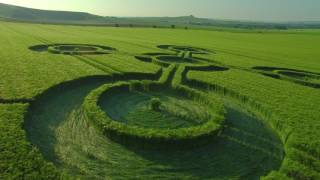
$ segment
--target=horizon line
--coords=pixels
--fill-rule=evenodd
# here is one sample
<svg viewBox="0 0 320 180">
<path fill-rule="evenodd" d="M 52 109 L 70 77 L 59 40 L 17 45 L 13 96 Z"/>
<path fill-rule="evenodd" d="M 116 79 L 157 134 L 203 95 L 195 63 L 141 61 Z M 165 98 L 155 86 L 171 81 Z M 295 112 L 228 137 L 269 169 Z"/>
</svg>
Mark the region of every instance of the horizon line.
<svg viewBox="0 0 320 180">
<path fill-rule="evenodd" d="M 120 16 L 108 15 L 104 15 L 88 12 L 90 11 L 82 11 L 66 10 L 52 9 L 54 10 L 48 9 L 35 8 L 13 4 L 0 2 L 0 4 L 8 5 L 17 7 L 30 9 L 44 11 L 64 12 L 83 13 L 85 13 L 96 16 L 105 17 L 124 18 L 168 18 L 187 17 L 191 17 L 205 19 L 220 21 L 238 22 L 257 23 L 268 23 L 272 24 L 272 23 L 276 24 L 287 23 L 320 23 L 320 20 L 288 20 L 286 21 L 282 20 L 278 21 L 274 20 L 260 20 L 240 19 L 221 18 L 217 18 L 205 17 L 190 15 L 186 15 L 170 16 L 166 15 L 160 16 Z"/>
</svg>

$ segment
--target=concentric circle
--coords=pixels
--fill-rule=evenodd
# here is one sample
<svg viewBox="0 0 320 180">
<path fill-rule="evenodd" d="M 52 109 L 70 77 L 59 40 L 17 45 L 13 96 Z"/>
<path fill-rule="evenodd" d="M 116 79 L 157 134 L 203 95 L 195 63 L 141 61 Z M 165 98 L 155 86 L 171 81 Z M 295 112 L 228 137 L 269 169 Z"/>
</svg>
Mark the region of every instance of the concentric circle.
<svg viewBox="0 0 320 180">
<path fill-rule="evenodd" d="M 140 61 L 147 62 L 151 62 L 158 65 L 165 67 L 168 67 L 173 64 L 182 64 L 190 66 L 195 65 L 195 66 L 209 64 L 213 63 L 215 62 L 200 56 L 201 55 L 205 55 L 214 54 L 214 52 L 207 50 L 207 49 L 189 46 L 167 45 L 159 45 L 158 48 L 171 51 L 171 53 L 169 52 L 155 52 L 145 53 L 141 55 L 135 56 L 136 59 Z"/>
<path fill-rule="evenodd" d="M 250 109 L 255 103 L 247 103 L 235 92 L 224 88 L 220 95 L 232 97 L 239 100 L 234 102 L 228 98 L 222 99 L 210 93 L 197 90 L 197 81 L 193 87 L 183 81 L 188 71 L 225 71 L 229 68 L 214 65 L 199 56 L 201 49 L 193 49 L 180 46 L 167 48 L 169 53 L 148 53 L 135 57 L 141 61 L 170 66 L 167 69 L 163 68 L 162 75 L 158 81 L 130 81 L 130 79 L 145 79 L 145 75 L 136 76 L 129 74 L 130 78 L 114 77 L 110 76 L 102 77 L 89 77 L 84 81 L 75 81 L 58 86 L 53 90 L 47 92 L 31 104 L 25 126 L 28 138 L 41 152 L 46 159 L 52 162 L 62 171 L 83 179 L 116 178 L 129 179 L 138 175 L 140 179 L 166 179 L 173 177 L 180 179 L 231 179 L 237 177 L 244 179 L 256 179 L 280 168 L 284 155 L 282 142 L 273 130 L 266 124 L 260 121 L 262 117 L 251 114 Z M 60 54 L 90 54 L 101 50 L 112 51 L 95 45 L 85 45 L 56 44 L 30 47 L 31 50 L 42 52 L 55 51 Z M 121 80 L 126 82 L 114 83 Z M 196 60 L 201 62 L 192 62 Z"/>
<path fill-rule="evenodd" d="M 106 46 L 99 45 L 83 44 L 49 44 L 47 45 L 38 45 L 30 47 L 28 48 L 31 50 L 39 52 L 48 52 L 56 54 L 75 55 L 81 55 L 100 54 L 108 54 L 115 50 L 114 48 Z"/>
<path fill-rule="evenodd" d="M 268 67 L 265 67 L 262 66 L 258 67 L 253 67 L 254 70 L 256 70 L 262 74 L 266 76 L 271 77 L 277 79 L 281 79 L 290 81 L 298 84 L 315 88 L 320 88 L 320 73 L 308 72 L 308 71 L 292 69 L 288 68 Z"/>
<path fill-rule="evenodd" d="M 217 99 L 210 98 L 199 92 L 186 89 L 176 90 L 166 87 L 167 91 L 150 91 L 151 87 L 146 88 L 144 83 L 140 82 L 132 82 L 124 83 L 111 84 L 105 85 L 92 92 L 86 99 L 84 103 L 84 108 L 89 118 L 93 120 L 104 132 L 107 135 L 111 138 L 130 145 L 133 141 L 135 145 L 139 144 L 144 147 L 163 147 L 164 143 L 166 148 L 181 146 L 181 147 L 194 146 L 205 143 L 213 139 L 208 138 L 217 135 L 221 130 L 224 119 L 224 107 L 222 102 Z M 117 106 L 118 103 L 122 104 L 121 108 L 115 109 L 119 111 L 126 111 L 121 113 L 117 112 L 113 115 L 104 111 L 102 107 L 105 101 L 111 101 L 111 97 L 115 97 L 120 94 L 124 94 L 128 96 L 136 94 L 141 94 L 137 101 L 132 101 L 128 98 L 125 99 L 130 101 L 132 108 L 125 107 L 130 105 L 125 102 L 106 103 L 110 106 Z M 152 102 L 157 98 L 159 103 L 157 110 L 148 106 L 152 106 Z M 142 125 L 139 121 L 144 121 L 148 115 L 149 125 Z M 153 126 L 162 123 L 172 124 L 176 127 L 168 126 Z M 179 100 L 184 102 L 179 104 Z M 123 117 L 121 115 L 128 115 Z"/>
</svg>

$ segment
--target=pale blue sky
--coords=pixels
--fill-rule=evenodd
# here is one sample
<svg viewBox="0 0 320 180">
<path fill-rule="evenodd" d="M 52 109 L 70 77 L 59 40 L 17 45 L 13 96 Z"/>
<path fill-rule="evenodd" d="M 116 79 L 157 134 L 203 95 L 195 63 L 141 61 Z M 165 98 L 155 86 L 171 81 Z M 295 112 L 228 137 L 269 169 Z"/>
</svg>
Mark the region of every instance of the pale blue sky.
<svg viewBox="0 0 320 180">
<path fill-rule="evenodd" d="M 320 21 L 320 0 L 0 0 L 0 2 L 5 3 L 43 9 L 58 10 L 81 11 L 106 16 L 177 16 L 190 15 L 192 14 L 198 17 L 205 17 L 219 19 L 232 19 L 258 21 Z"/>
</svg>

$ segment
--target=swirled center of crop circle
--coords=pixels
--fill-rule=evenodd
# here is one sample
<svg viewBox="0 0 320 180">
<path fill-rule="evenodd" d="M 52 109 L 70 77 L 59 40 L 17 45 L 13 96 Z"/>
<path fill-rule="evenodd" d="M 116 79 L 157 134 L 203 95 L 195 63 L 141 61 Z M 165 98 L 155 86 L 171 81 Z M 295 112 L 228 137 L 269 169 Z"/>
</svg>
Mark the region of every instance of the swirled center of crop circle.
<svg viewBox="0 0 320 180">
<path fill-rule="evenodd" d="M 200 103 L 177 95 L 171 92 L 137 92 L 126 92 L 114 94 L 104 99 L 100 105 L 105 112 L 114 120 L 124 123 L 128 125 L 132 125 L 147 128 L 175 129 L 178 128 L 196 126 L 208 121 L 212 115 L 208 111 L 207 107 Z"/>
</svg>

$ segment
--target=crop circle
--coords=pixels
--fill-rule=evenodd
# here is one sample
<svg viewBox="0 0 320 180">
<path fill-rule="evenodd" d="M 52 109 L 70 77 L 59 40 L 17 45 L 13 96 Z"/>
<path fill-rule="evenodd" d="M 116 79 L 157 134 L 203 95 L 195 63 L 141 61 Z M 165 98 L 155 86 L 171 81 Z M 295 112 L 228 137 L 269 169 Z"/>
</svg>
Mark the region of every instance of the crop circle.
<svg viewBox="0 0 320 180">
<path fill-rule="evenodd" d="M 221 131 L 224 120 L 224 108 L 223 103 L 218 100 L 208 99 L 208 97 L 191 91 L 185 92 L 183 96 L 180 91 L 166 87 L 170 93 L 165 92 L 166 96 L 160 95 L 158 96 L 153 94 L 164 94 L 156 90 L 150 92 L 150 88 L 145 89 L 145 85 L 141 82 L 118 83 L 112 85 L 108 84 L 97 89 L 88 95 L 84 103 L 84 108 L 89 118 L 93 120 L 99 127 L 102 127 L 103 132 L 112 139 L 119 140 L 123 143 L 135 142 L 135 145 L 140 144 L 144 147 L 159 147 L 155 145 L 164 145 L 175 147 L 174 145 L 193 146 L 205 143 L 213 139 L 209 138 L 216 135 Z M 115 97 L 123 92 L 131 94 L 144 94 L 140 97 L 146 98 L 144 100 L 134 101 L 132 110 L 133 116 L 135 121 L 139 121 L 139 118 L 144 119 L 150 114 L 151 121 L 150 126 L 146 126 L 140 123 L 135 123 L 129 118 L 125 118 L 121 120 L 121 116 L 118 111 L 115 116 L 102 110 L 103 102 L 110 100 L 110 97 Z M 181 94 L 173 100 L 186 98 L 186 101 L 193 102 L 198 105 L 203 117 L 199 117 L 190 118 L 192 115 L 192 109 L 186 110 L 191 103 L 180 104 L 175 106 L 169 103 L 167 99 L 173 98 L 173 95 Z M 164 127 L 156 127 L 151 124 L 162 124 L 156 120 L 165 120 L 169 125 L 168 121 L 180 121 L 183 125 L 178 126 L 173 122 L 170 122 L 177 127 L 168 126 Z M 117 101 L 114 106 L 118 103 L 122 110 L 126 111 L 128 104 Z M 142 110 L 138 108 L 139 104 L 149 104 L 151 108 Z M 180 106 L 176 112 L 172 107 Z M 170 118 L 161 118 L 161 116 L 169 115 Z M 198 112 L 195 109 L 193 113 Z M 156 116 L 154 121 L 151 120 Z M 140 117 L 136 115 L 140 113 Z"/>
<path fill-rule="evenodd" d="M 214 61 L 203 57 L 200 55 L 206 55 L 213 54 L 215 53 L 211 51 L 203 48 L 194 47 L 190 46 L 168 45 L 160 45 L 156 47 L 160 48 L 158 49 L 168 50 L 168 52 L 156 52 L 144 53 L 140 55 L 135 56 L 136 59 L 140 61 L 152 63 L 159 65 L 163 67 L 168 67 L 173 64 L 177 65 L 181 64 L 189 66 L 206 66 L 206 65 L 210 66 L 210 64 L 218 64 Z M 228 71 L 228 68 L 224 69 Z"/>
<path fill-rule="evenodd" d="M 40 150 L 44 157 L 65 172 L 75 175 L 80 178 L 95 177 L 107 177 L 118 178 L 120 173 L 122 178 L 129 179 L 135 176 L 137 171 L 129 171 L 134 168 L 146 174 L 142 175 L 147 179 L 159 176 L 159 164 L 164 164 L 170 166 L 170 170 L 162 170 L 160 178 L 165 179 L 174 176 L 180 179 L 185 179 L 190 171 L 196 174 L 191 178 L 198 179 L 212 179 L 216 177 L 222 177 L 226 179 L 243 176 L 249 174 L 246 179 L 256 179 L 280 167 L 283 157 L 283 147 L 280 140 L 274 133 L 258 119 L 248 116 L 245 112 L 239 111 L 240 107 L 225 106 L 226 112 L 222 132 L 213 137 L 206 137 L 205 145 L 190 139 L 186 141 L 172 141 L 178 145 L 173 145 L 168 142 L 162 146 L 157 146 L 153 149 L 149 147 L 154 145 L 151 138 L 142 145 L 139 138 L 120 136 L 122 142 L 135 144 L 137 147 L 128 146 L 123 143 L 118 143 L 102 134 L 95 124 L 107 132 L 103 124 L 88 116 L 81 105 L 85 96 L 95 88 L 106 83 L 111 83 L 110 80 L 101 81 L 100 77 L 88 77 L 84 80 L 77 80 L 59 85 L 36 100 L 30 107 L 25 126 L 28 139 Z M 165 88 L 160 86 L 151 88 L 151 92 Z M 160 106 L 154 98 L 155 107 L 160 107 L 164 102 L 160 99 Z M 139 82 L 133 89 L 142 92 Z M 187 142 L 196 147 L 190 148 L 185 146 Z M 119 94 L 119 89 L 115 89 L 114 94 Z M 91 103 L 87 96 L 85 103 Z M 180 147 L 184 149 L 175 149 L 170 147 Z M 151 144 L 146 148 L 145 144 Z M 226 169 L 221 173 L 220 169 Z M 125 170 L 128 174 L 122 174 Z"/>
<path fill-rule="evenodd" d="M 211 61 L 202 57 L 204 49 L 181 46 L 177 47 L 168 47 L 168 53 L 147 53 L 135 57 L 141 61 L 163 65 L 160 77 L 157 81 L 139 77 L 108 77 L 108 82 L 98 82 L 75 83 L 82 86 L 70 87 L 78 92 L 75 97 L 69 95 L 70 91 L 64 94 L 72 99 L 65 98 L 65 104 L 55 111 L 56 102 L 61 103 L 61 91 L 52 97 L 60 97 L 60 101 L 58 98 L 53 98 L 49 106 L 42 107 L 42 102 L 47 101 L 46 97 L 37 104 L 32 105 L 32 115 L 29 120 L 27 131 L 31 142 L 37 145 L 44 155 L 49 160 L 63 164 L 64 168 L 72 170 L 76 167 L 81 167 L 79 173 L 83 169 L 89 169 L 94 166 L 98 169 L 106 169 L 106 175 L 96 171 L 89 172 L 88 174 L 95 173 L 105 177 L 113 169 L 120 169 L 113 165 L 117 163 L 122 166 L 122 162 L 136 166 L 152 175 L 159 174 L 159 164 L 167 164 L 174 169 L 161 171 L 167 175 L 174 171 L 188 172 L 192 169 L 197 169 L 197 174 L 204 174 L 210 172 L 201 178 L 224 177 L 257 177 L 278 168 L 283 158 L 283 152 L 282 145 L 273 132 L 257 119 L 246 112 L 232 102 L 228 102 L 206 92 L 198 90 L 208 86 L 186 78 L 188 71 L 225 71 L 230 68 L 213 65 Z M 99 51 L 101 47 L 86 45 L 77 46 L 65 44 L 47 46 L 43 45 L 32 49 L 42 52 L 49 51 L 65 54 L 84 54 Z M 52 134 L 57 139 L 55 147 L 51 147 L 52 142 L 38 141 L 38 137 L 49 137 L 42 133 Z M 45 127 L 38 122 L 45 122 L 47 112 L 41 109 L 50 110 L 51 117 L 50 121 Z M 56 114 L 66 115 L 65 108 L 71 104 L 70 117 L 56 117 Z M 50 131 L 53 123 L 60 124 L 55 131 Z M 140 165 L 141 159 L 149 164 L 147 169 L 145 164 Z M 55 123 L 59 120 L 66 119 L 66 123 Z M 150 166 L 150 161 L 160 162 Z M 220 173 L 219 169 L 231 169 Z M 223 93 L 228 94 L 228 90 L 224 89 Z M 122 80 L 127 82 L 114 83 Z M 248 128 L 244 124 L 251 124 Z M 123 169 L 133 168 L 128 166 Z M 40 129 L 36 133 L 34 129 Z M 85 100 L 81 99 L 86 96 Z M 178 173 L 177 177 L 181 177 Z"/>
<path fill-rule="evenodd" d="M 75 55 L 88 55 L 92 54 L 93 55 L 104 54 L 108 54 L 115 50 L 114 48 L 106 46 L 99 45 L 83 44 L 50 44 L 46 45 L 37 45 L 29 47 L 30 50 L 38 52 L 49 52 L 55 54 Z"/>
<path fill-rule="evenodd" d="M 164 91 L 128 91 L 112 93 L 106 97 L 101 98 L 98 104 L 101 108 L 111 119 L 124 124 L 132 126 L 136 126 L 145 128 L 168 129 L 174 129 L 190 127 L 200 125 L 208 121 L 215 114 L 208 112 L 208 107 L 204 103 L 200 103 L 189 98 L 186 98 L 175 93 L 171 90 Z"/>
<path fill-rule="evenodd" d="M 159 56 L 155 58 L 159 61 L 161 61 L 165 63 L 176 63 L 180 64 L 178 63 L 195 64 L 200 64 L 201 62 L 191 57 L 187 57 L 175 56 Z"/>
<path fill-rule="evenodd" d="M 177 52 L 183 51 L 187 51 L 191 52 L 195 54 L 207 54 L 212 53 L 212 52 L 206 49 L 202 48 L 194 47 L 190 46 L 186 46 L 172 45 L 159 45 L 158 48 L 166 50 L 169 50 Z"/>
<path fill-rule="evenodd" d="M 267 67 L 264 67 L 260 66 L 262 67 L 253 67 L 253 69 L 266 76 L 271 77 L 277 79 L 281 79 L 293 82 L 298 84 L 315 88 L 320 88 L 320 74 L 318 73 L 311 72 L 302 70 L 299 70 L 287 68 Z"/>
</svg>

